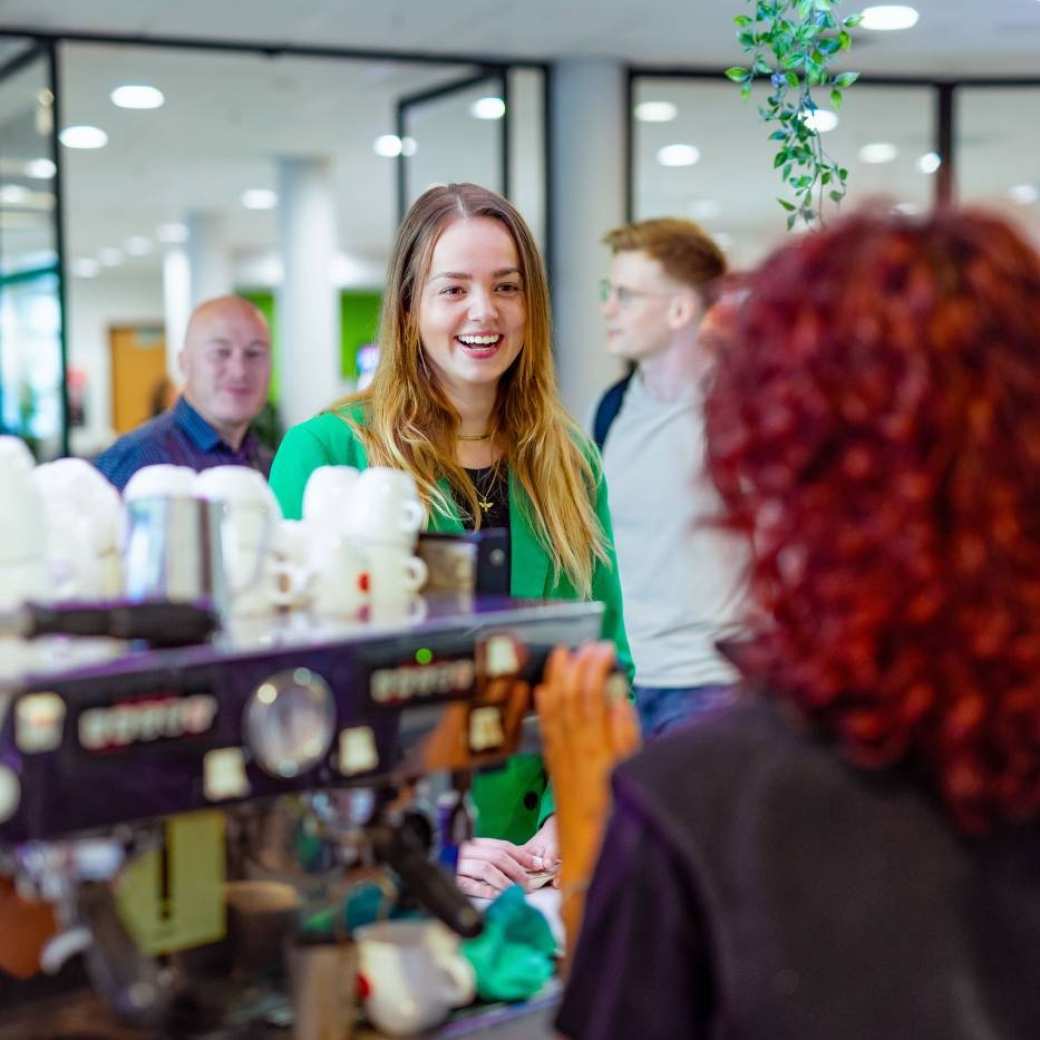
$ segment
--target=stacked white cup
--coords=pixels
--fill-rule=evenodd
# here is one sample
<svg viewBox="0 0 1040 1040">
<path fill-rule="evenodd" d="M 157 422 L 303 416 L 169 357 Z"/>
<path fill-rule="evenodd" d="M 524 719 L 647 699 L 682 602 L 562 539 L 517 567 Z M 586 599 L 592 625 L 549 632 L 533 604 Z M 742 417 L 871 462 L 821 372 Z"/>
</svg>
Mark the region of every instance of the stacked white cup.
<svg viewBox="0 0 1040 1040">
<path fill-rule="evenodd" d="M 122 502 L 118 492 L 96 468 L 81 458 L 65 458 L 38 466 L 31 475 L 44 504 L 47 533 L 47 562 L 51 599 L 106 599 L 120 595 L 123 583 L 120 549 L 124 519 Z"/>
<path fill-rule="evenodd" d="M 26 445 L 19 438 L 4 436 L 0 438 L 0 487 L 4 489 L 5 505 L 0 511 L 0 608 L 16 606 L 27 601 L 39 601 L 45 597 L 47 589 L 46 534 L 44 505 L 32 477 L 34 461 Z"/>
<path fill-rule="evenodd" d="M 367 600 L 367 563 L 361 550 L 353 544 L 348 532 L 348 517 L 353 505 L 360 473 L 350 466 L 323 466 L 312 472 L 305 489 L 303 499 L 303 524 L 307 540 L 307 564 L 311 574 L 309 589 L 311 607 L 315 614 L 326 616 L 342 616 L 354 614 Z"/>
<path fill-rule="evenodd" d="M 425 563 L 414 554 L 417 537 L 425 521 L 425 513 L 413 478 L 407 472 L 386 467 L 371 467 L 362 472 L 355 483 L 347 516 L 347 536 L 364 551 L 368 574 L 369 594 L 374 604 L 397 603 L 410 600 L 425 583 L 428 575 Z"/>
</svg>

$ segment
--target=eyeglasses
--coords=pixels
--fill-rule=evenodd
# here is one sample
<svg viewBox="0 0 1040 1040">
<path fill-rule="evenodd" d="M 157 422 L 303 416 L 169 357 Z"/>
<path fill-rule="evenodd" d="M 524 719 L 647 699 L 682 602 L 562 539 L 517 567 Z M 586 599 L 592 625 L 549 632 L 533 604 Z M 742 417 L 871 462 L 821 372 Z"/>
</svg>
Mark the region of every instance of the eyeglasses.
<svg viewBox="0 0 1040 1040">
<path fill-rule="evenodd" d="M 616 298 L 618 305 L 623 308 L 627 307 L 641 298 L 666 297 L 674 295 L 674 291 L 667 291 L 659 292 L 633 289 L 628 287 L 614 284 L 608 278 L 602 278 L 599 283 L 599 294 L 601 302 L 605 304 L 612 298 Z"/>
</svg>

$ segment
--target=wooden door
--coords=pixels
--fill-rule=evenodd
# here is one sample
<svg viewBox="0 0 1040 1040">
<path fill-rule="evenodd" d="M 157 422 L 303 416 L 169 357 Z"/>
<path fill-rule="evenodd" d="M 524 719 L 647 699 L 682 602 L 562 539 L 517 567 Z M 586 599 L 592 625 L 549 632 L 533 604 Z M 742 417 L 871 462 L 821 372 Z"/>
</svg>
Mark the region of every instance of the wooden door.
<svg viewBox="0 0 1040 1040">
<path fill-rule="evenodd" d="M 135 326 L 110 326 L 109 333 L 111 358 L 112 402 L 112 425 L 117 434 L 128 432 L 153 416 L 153 401 L 157 390 L 167 376 L 164 330 L 162 326 L 139 325 Z"/>
</svg>

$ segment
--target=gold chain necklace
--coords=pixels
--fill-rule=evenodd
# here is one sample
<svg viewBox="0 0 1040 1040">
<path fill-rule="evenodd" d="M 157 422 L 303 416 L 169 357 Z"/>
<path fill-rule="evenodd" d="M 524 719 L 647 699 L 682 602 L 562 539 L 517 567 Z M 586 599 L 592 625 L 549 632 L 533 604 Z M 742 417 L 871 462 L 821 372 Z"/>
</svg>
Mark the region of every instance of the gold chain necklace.
<svg viewBox="0 0 1040 1040">
<path fill-rule="evenodd" d="M 456 438 L 458 441 L 469 442 L 478 442 L 486 440 L 491 437 L 491 433 L 489 432 L 479 435 L 470 435 L 456 434 Z"/>
</svg>

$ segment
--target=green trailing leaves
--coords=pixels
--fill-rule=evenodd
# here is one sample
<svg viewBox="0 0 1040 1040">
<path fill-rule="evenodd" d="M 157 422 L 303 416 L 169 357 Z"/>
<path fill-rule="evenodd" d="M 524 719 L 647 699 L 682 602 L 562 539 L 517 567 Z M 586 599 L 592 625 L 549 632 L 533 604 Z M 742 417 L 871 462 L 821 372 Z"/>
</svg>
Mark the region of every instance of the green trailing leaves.
<svg viewBox="0 0 1040 1040">
<path fill-rule="evenodd" d="M 768 137 L 778 145 L 773 164 L 784 184 L 793 191 L 794 199 L 777 198 L 787 214 L 787 227 L 821 221 L 826 198 L 838 205 L 846 195 L 848 171 L 826 155 L 813 113 L 819 109 L 813 95 L 814 88 L 827 90 L 832 108 L 840 110 L 845 92 L 860 76 L 855 72 L 835 73 L 829 65 L 852 46 L 851 30 L 860 24 L 861 15 L 855 14 L 839 19 L 834 12 L 843 0 L 747 0 L 754 13 L 734 16 L 738 41 L 750 60 L 748 67 L 733 66 L 724 75 L 739 86 L 743 97 L 750 97 L 756 77 L 768 77 L 772 90 L 765 102 L 757 107 L 762 121 L 780 126 Z"/>
</svg>

